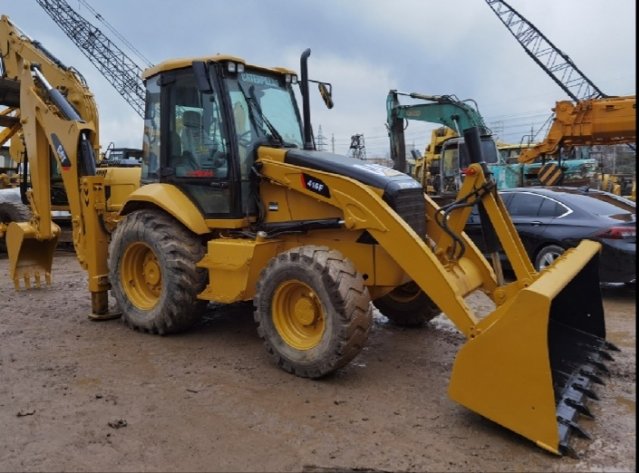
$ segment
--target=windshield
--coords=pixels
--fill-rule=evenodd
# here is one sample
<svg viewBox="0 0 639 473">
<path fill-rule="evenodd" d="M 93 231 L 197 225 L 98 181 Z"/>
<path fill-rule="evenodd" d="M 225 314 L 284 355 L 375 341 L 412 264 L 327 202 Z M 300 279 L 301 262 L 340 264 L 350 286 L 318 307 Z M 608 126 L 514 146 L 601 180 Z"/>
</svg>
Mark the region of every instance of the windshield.
<svg viewBox="0 0 639 473">
<path fill-rule="evenodd" d="M 284 84 L 283 76 L 263 71 L 248 70 L 226 79 L 234 114 L 236 129 L 240 143 L 255 142 L 258 138 L 266 137 L 274 141 L 283 140 L 285 146 L 303 147 L 302 131 L 301 122 L 293 92 L 290 86 Z"/>
<path fill-rule="evenodd" d="M 465 143 L 461 140 L 457 139 L 446 144 L 443 155 L 444 171 L 444 175 L 451 176 L 459 172 L 459 168 L 467 168 L 470 164 L 470 158 L 467 151 Z M 481 139 L 482 154 L 485 162 L 489 164 L 493 164 L 499 161 L 499 156 L 496 145 L 492 137 L 486 136 Z M 459 156 L 461 150 L 461 160 Z"/>
</svg>

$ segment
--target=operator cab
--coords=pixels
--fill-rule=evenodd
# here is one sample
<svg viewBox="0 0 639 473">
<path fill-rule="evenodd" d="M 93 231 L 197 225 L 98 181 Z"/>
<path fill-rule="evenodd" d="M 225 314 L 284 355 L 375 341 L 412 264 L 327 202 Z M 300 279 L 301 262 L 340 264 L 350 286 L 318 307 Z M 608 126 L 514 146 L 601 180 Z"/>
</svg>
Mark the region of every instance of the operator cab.
<svg viewBox="0 0 639 473">
<path fill-rule="evenodd" d="M 142 167 L 142 181 L 168 183 L 179 187 L 197 206 L 206 218 L 242 218 L 256 214 L 256 203 L 251 191 L 251 170 L 259 145 L 293 148 L 303 148 L 303 127 L 292 86 L 297 80 L 293 72 L 282 68 L 270 69 L 247 65 L 243 60 L 230 56 L 217 56 L 209 58 L 167 61 L 145 72 L 146 105 Z"/>
<path fill-rule="evenodd" d="M 460 189 L 463 181 L 464 171 L 471 164 L 466 145 L 463 138 L 457 137 L 448 140 L 442 144 L 440 159 L 434 162 L 435 169 L 431 168 L 431 172 L 434 176 L 435 193 L 456 196 Z M 496 143 L 491 135 L 481 135 L 481 141 L 482 155 L 487 165 L 497 164 L 500 158 Z"/>
</svg>

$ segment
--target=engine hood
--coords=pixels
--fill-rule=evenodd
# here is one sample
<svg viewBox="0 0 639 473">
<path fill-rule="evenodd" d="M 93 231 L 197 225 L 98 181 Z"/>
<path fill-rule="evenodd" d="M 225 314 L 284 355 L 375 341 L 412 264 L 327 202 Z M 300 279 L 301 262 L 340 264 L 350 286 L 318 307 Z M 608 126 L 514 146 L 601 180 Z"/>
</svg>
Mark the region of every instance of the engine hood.
<svg viewBox="0 0 639 473">
<path fill-rule="evenodd" d="M 364 184 L 384 190 L 384 196 L 391 196 L 404 189 L 421 188 L 421 184 L 411 177 L 394 169 L 381 165 L 326 152 L 310 150 L 292 149 L 286 153 L 284 162 L 293 165 L 345 176 L 356 180 Z"/>
</svg>

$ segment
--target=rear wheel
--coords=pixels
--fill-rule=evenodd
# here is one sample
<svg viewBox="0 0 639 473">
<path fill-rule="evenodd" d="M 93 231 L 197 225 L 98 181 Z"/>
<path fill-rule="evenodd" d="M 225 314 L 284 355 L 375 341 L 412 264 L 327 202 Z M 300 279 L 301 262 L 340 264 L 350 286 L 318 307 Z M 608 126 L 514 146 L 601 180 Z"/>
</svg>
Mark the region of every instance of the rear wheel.
<svg viewBox="0 0 639 473">
<path fill-rule="evenodd" d="M 540 250 L 535 259 L 535 270 L 540 271 L 551 265 L 556 259 L 564 253 L 565 249 L 557 245 L 552 244 L 544 247 Z"/>
<path fill-rule="evenodd" d="M 432 300 L 412 281 L 396 288 L 392 291 L 373 302 L 376 308 L 394 324 L 403 327 L 418 327 L 422 326 L 431 320 L 441 312 Z"/>
<path fill-rule="evenodd" d="M 372 317 L 369 294 L 362 277 L 351 262 L 345 259 L 339 252 L 318 246 L 306 246 L 287 251 L 273 258 L 261 274 L 256 290 L 254 315 L 259 336 L 263 339 L 268 352 L 281 368 L 298 376 L 316 378 L 324 376 L 347 364 L 361 351 L 367 339 L 372 323 Z"/>
<path fill-rule="evenodd" d="M 126 323 L 134 328 L 152 333 L 165 334 L 186 330 L 199 320 L 207 303 L 197 299 L 196 295 L 204 289 L 206 282 L 206 270 L 195 267 L 206 251 L 198 238 L 169 216 L 159 211 L 143 210 L 128 214 L 114 232 L 109 248 L 110 280 L 113 294 L 119 305 Z"/>
</svg>

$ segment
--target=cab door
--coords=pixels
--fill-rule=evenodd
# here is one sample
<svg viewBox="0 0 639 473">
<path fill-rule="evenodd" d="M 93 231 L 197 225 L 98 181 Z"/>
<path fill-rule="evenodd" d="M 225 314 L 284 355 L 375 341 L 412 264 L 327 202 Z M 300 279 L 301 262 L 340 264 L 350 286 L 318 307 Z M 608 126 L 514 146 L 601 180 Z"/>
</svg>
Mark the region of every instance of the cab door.
<svg viewBox="0 0 639 473">
<path fill-rule="evenodd" d="M 198 86 L 192 67 L 163 73 L 159 78 L 161 91 L 154 115 L 160 114 L 160 133 L 161 141 L 155 146 L 160 155 L 159 181 L 177 186 L 194 202 L 206 218 L 241 218 L 241 211 L 239 185 L 236 185 L 238 173 L 234 166 L 233 154 L 229 139 L 229 129 L 218 82 L 213 82 L 211 91 L 203 91 Z"/>
</svg>

